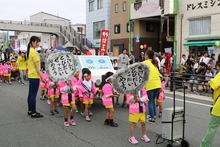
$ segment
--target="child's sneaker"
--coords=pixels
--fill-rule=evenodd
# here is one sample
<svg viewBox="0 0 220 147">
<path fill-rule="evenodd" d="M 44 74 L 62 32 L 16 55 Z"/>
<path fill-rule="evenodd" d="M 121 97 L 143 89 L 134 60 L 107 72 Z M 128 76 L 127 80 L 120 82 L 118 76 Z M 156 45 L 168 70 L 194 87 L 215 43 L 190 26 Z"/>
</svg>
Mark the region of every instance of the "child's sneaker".
<svg viewBox="0 0 220 147">
<path fill-rule="evenodd" d="M 156 106 L 156 109 L 159 110 L 159 106 Z"/>
<path fill-rule="evenodd" d="M 89 112 L 89 116 L 93 116 L 93 114 L 90 110 Z"/>
<path fill-rule="evenodd" d="M 141 137 L 141 141 L 142 140 L 148 143 L 149 141 L 150 143 L 150 139 L 145 135 Z"/>
<path fill-rule="evenodd" d="M 138 141 L 134 138 L 136 137 L 132 137 L 128 139 L 130 143 L 134 144 L 138 144 Z"/>
<path fill-rule="evenodd" d="M 118 127 L 118 124 L 114 122 L 111 124 L 109 122 L 109 126 L 116 127 Z"/>
<path fill-rule="evenodd" d="M 64 126 L 69 127 L 69 125 L 70 127 L 69 122 L 64 122 Z"/>
<path fill-rule="evenodd" d="M 40 96 L 40 100 L 44 100 L 46 99 L 42 96 Z"/>
<path fill-rule="evenodd" d="M 76 125 L 75 121 L 73 120 L 75 119 L 70 119 L 69 123 L 74 126 Z"/>
<path fill-rule="evenodd" d="M 160 119 L 162 116 L 162 112 L 160 112 L 158 116 Z"/>
<path fill-rule="evenodd" d="M 85 115 L 84 110 L 81 110 L 81 115 Z"/>
<path fill-rule="evenodd" d="M 91 122 L 91 120 L 88 115 L 87 117 L 86 115 L 85 119 L 87 122 Z"/>
<path fill-rule="evenodd" d="M 51 103 L 51 102 L 52 101 L 48 100 L 46 101 L 49 106 Z"/>
<path fill-rule="evenodd" d="M 74 112 L 78 113 L 79 111 L 76 107 L 76 111 Z"/>
<path fill-rule="evenodd" d="M 50 115 L 54 115 L 55 114 L 54 111 L 50 111 Z"/>
<path fill-rule="evenodd" d="M 199 92 L 199 90 L 194 90 L 194 92 Z"/>
<path fill-rule="evenodd" d="M 61 107 L 61 103 L 59 102 L 56 103 L 57 107 Z"/>
<path fill-rule="evenodd" d="M 54 110 L 54 113 L 59 114 L 59 111 L 58 110 Z"/>
<path fill-rule="evenodd" d="M 109 122 L 106 122 L 105 120 L 104 125 L 109 125 Z"/>
</svg>

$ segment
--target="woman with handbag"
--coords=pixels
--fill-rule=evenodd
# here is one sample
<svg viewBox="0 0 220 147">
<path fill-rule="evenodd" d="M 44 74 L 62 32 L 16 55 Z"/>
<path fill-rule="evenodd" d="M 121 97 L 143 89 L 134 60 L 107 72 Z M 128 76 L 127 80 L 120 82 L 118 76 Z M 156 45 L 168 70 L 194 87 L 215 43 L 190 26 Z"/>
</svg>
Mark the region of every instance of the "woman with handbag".
<svg viewBox="0 0 220 147">
<path fill-rule="evenodd" d="M 209 84 L 214 91 L 213 96 L 213 108 L 211 110 L 211 118 L 208 127 L 206 135 L 203 139 L 200 144 L 200 147 L 212 147 L 213 142 L 215 137 L 216 132 L 220 124 L 220 91 L 220 82 L 219 84 L 220 78 L 220 72 L 214 77 L 216 78 L 211 79 L 209 83 L 207 83 L 207 86 L 209 86 Z M 220 62 L 219 64 L 218 62 L 216 67 L 219 72 L 220 70 Z"/>
</svg>

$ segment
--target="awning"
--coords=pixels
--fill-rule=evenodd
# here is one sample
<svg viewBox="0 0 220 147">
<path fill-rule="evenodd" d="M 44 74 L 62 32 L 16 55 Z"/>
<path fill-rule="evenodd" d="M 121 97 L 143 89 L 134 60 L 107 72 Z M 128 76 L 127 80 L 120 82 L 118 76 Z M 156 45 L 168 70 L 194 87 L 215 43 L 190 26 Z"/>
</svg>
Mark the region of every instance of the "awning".
<svg viewBox="0 0 220 147">
<path fill-rule="evenodd" d="M 216 41 L 220 41 L 220 40 L 213 40 L 211 41 L 189 41 L 184 44 L 184 46 L 215 46 L 215 43 Z"/>
</svg>

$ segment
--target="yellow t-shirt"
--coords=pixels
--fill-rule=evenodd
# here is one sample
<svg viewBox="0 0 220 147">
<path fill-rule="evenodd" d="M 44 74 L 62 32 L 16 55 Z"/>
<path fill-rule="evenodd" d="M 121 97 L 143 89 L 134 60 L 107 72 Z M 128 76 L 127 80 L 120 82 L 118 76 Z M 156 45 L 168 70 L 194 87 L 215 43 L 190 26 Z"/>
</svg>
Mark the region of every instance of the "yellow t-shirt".
<svg viewBox="0 0 220 147">
<path fill-rule="evenodd" d="M 213 90 L 214 90 L 213 97 L 213 103 L 214 105 L 212 111 L 212 115 L 219 116 L 220 116 L 220 96 L 219 98 L 220 92 L 220 81 L 219 83 L 220 79 L 220 72 L 212 79 L 210 79 L 210 85 Z M 217 99 L 218 97 L 218 101 Z"/>
<path fill-rule="evenodd" d="M 38 74 L 36 69 L 34 65 L 34 62 L 38 62 L 38 66 L 40 70 L 40 60 L 38 54 L 35 50 L 34 48 L 30 48 L 28 62 L 28 78 L 40 78 L 40 76 Z"/>
<path fill-rule="evenodd" d="M 150 59 L 146 60 L 142 63 L 145 63 L 149 66 L 150 70 L 149 77 L 148 81 L 146 85 L 146 91 L 149 91 L 154 89 L 161 88 L 161 84 L 160 77 L 159 78 L 160 74 L 158 68 L 152 64 L 152 60 Z"/>
<path fill-rule="evenodd" d="M 18 65 L 18 69 L 21 70 L 26 70 L 27 68 L 26 67 L 27 63 L 24 57 L 20 56 L 19 56 L 16 62 Z"/>
</svg>

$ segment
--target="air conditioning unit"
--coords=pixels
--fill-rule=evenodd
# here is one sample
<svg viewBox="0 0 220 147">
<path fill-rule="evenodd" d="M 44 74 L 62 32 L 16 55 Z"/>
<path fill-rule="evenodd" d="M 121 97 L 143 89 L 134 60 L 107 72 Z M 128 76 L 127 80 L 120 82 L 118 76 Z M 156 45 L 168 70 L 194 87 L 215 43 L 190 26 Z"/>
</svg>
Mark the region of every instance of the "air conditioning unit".
<svg viewBox="0 0 220 147">
<path fill-rule="evenodd" d="M 173 110 L 174 107 L 169 107 L 171 108 L 167 108 L 163 109 L 162 122 L 162 138 L 169 140 L 171 140 L 172 134 L 172 119 L 173 115 L 174 117 L 173 122 L 173 140 L 182 138 L 183 130 L 183 116 L 184 114 L 183 107 L 175 107 L 175 116 Z"/>
</svg>

